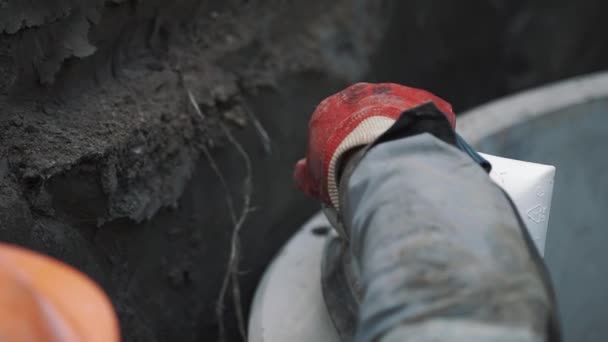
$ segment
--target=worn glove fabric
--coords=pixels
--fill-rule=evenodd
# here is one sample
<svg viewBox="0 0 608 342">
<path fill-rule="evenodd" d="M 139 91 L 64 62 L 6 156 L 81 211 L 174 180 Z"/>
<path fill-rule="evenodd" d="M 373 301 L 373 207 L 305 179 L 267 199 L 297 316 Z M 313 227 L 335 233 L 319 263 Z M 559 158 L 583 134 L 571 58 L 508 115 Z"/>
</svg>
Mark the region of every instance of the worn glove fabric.
<svg viewBox="0 0 608 342">
<path fill-rule="evenodd" d="M 339 209 L 339 195 L 337 183 L 337 172 L 341 158 L 344 154 L 355 147 L 367 145 L 374 141 L 387 130 L 404 111 L 428 102 L 432 102 L 442 111 L 454 128 L 455 124 L 455 116 L 449 103 L 426 91 L 388 83 L 378 84 L 358 83 L 322 101 L 313 114 L 309 124 L 309 140 L 306 158 L 299 161 L 295 168 L 294 176 L 296 184 L 303 192 Z"/>
</svg>

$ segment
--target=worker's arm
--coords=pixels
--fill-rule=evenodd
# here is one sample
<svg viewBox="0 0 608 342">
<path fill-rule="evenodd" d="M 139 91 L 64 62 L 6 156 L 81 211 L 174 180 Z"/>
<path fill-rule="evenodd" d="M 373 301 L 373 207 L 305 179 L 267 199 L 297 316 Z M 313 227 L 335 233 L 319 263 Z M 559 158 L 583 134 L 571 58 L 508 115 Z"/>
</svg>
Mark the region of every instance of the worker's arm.
<svg viewBox="0 0 608 342">
<path fill-rule="evenodd" d="M 354 156 L 346 166 L 340 185 L 341 215 L 350 236 L 351 250 L 359 268 L 363 293 L 360 309 L 357 341 L 511 341 L 550 341 L 559 339 L 554 314 L 555 310 L 549 282 L 534 246 L 526 239 L 521 221 L 510 200 L 479 165 L 452 145 L 451 128 L 439 110 L 434 111 L 426 109 L 416 113 L 404 113 L 401 122 L 397 122 L 384 140 Z"/>
<path fill-rule="evenodd" d="M 327 98 L 316 108 L 309 125 L 309 143 L 306 157 L 296 164 L 294 175 L 298 188 L 339 212 L 347 229 L 341 233 L 350 246 L 361 280 L 362 290 L 357 341 L 526 341 L 559 341 L 559 335 L 551 286 L 543 264 L 511 201 L 470 156 L 458 150 L 454 130 L 456 118 L 449 103 L 426 91 L 393 84 L 375 84 L 359 83 Z"/>
</svg>

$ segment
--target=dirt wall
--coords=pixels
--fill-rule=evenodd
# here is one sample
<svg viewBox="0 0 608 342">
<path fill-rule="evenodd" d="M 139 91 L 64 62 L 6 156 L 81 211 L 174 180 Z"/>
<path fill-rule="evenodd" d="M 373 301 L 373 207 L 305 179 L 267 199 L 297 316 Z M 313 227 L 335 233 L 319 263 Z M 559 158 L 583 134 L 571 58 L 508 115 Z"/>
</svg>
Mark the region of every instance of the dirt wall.
<svg viewBox="0 0 608 342">
<path fill-rule="evenodd" d="M 608 13 L 608 3 L 600 0 L 569 1 L 565 0 L 472 0 L 465 3 L 445 0 L 410 0 L 394 2 L 394 9 L 389 20 L 390 26 L 381 48 L 375 52 L 371 62 L 374 68 L 367 79 L 377 81 L 390 80 L 429 89 L 449 100 L 459 112 L 498 97 L 532 87 L 566 78 L 608 68 L 608 48 L 603 37 L 608 28 L 604 13 Z"/>
<path fill-rule="evenodd" d="M 3 51 L 0 68 L 7 75 L 0 91 L 0 239 L 44 252 L 78 267 L 101 284 L 114 302 L 126 341 L 213 341 L 220 335 L 216 306 L 227 268 L 237 218 L 247 203 L 247 218 L 241 229 L 239 287 L 245 312 L 260 275 L 273 254 L 316 206 L 295 191 L 291 179 L 292 166 L 303 152 L 308 115 L 320 99 L 364 74 L 369 57 L 384 32 L 380 14 L 387 12 L 382 1 L 267 1 L 149 1 L 54 1 L 10 2 L 0 9 Z M 225 338 L 239 340 L 230 288 L 225 299 Z"/>
</svg>

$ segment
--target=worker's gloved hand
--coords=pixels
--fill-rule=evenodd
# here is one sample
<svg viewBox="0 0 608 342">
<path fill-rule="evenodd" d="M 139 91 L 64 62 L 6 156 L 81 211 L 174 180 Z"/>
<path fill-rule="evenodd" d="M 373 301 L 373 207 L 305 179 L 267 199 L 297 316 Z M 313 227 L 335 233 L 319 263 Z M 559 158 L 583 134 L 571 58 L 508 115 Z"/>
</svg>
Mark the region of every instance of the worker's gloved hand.
<svg viewBox="0 0 608 342">
<path fill-rule="evenodd" d="M 340 92 L 329 97 L 320 103 L 313 114 L 309 124 L 309 140 L 306 158 L 299 161 L 296 165 L 294 175 L 295 181 L 299 189 L 305 193 L 337 208 L 339 203 L 338 194 L 338 170 L 341 159 L 347 152 L 355 148 L 370 144 L 391 127 L 403 112 L 428 102 L 433 102 L 438 109 L 445 114 L 453 128 L 455 124 L 455 117 L 450 104 L 438 97 L 426 91 L 388 83 L 379 84 L 359 83 L 347 88 Z"/>
</svg>

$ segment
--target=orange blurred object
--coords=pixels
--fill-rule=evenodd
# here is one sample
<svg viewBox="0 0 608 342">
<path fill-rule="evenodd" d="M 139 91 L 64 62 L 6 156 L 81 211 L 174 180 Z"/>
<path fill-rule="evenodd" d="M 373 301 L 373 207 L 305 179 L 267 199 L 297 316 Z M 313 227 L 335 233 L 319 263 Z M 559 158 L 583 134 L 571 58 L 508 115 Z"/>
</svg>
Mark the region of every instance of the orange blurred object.
<svg viewBox="0 0 608 342">
<path fill-rule="evenodd" d="M 107 296 L 94 282 L 72 267 L 46 256 L 18 247 L 0 243 L 0 341 L 17 342 L 33 341 L 56 342 L 116 342 L 120 340 L 119 325 L 112 306 Z"/>
</svg>

